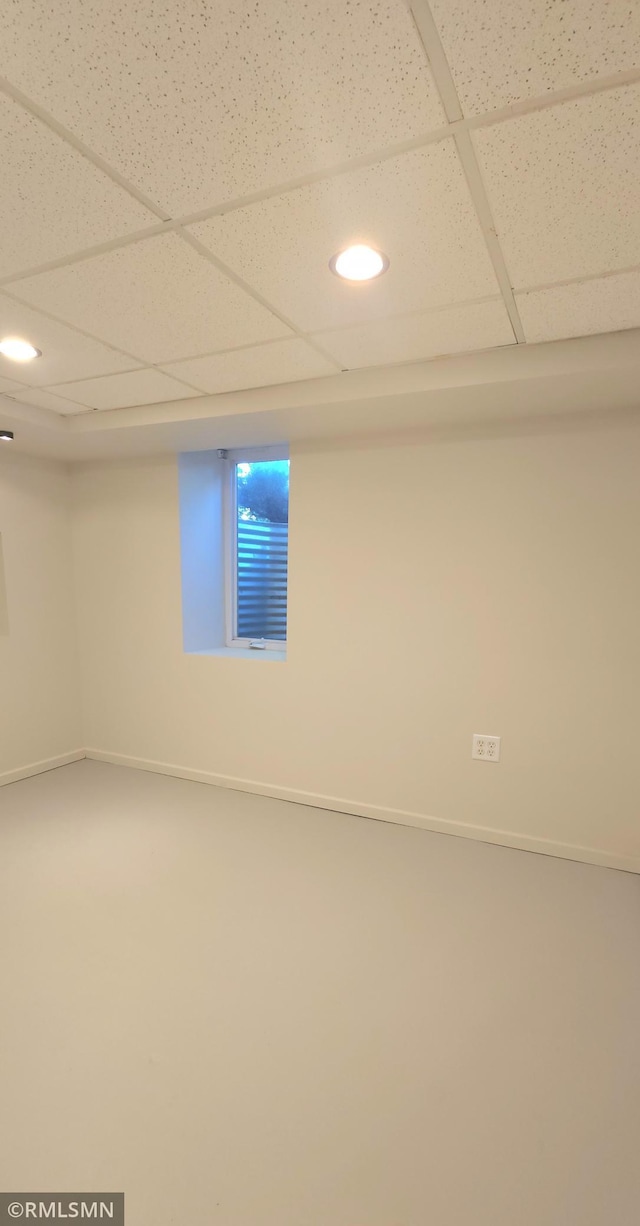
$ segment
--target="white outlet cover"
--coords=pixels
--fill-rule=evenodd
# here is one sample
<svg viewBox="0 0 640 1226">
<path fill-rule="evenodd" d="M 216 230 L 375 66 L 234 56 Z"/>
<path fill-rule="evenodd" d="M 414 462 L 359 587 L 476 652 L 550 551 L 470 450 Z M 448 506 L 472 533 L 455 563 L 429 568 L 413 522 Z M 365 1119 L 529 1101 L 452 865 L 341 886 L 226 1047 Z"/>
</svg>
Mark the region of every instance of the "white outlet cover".
<svg viewBox="0 0 640 1226">
<path fill-rule="evenodd" d="M 500 758 L 501 737 L 489 734 L 473 734 L 472 747 L 472 758 L 478 760 L 489 762 L 498 762 Z"/>
</svg>

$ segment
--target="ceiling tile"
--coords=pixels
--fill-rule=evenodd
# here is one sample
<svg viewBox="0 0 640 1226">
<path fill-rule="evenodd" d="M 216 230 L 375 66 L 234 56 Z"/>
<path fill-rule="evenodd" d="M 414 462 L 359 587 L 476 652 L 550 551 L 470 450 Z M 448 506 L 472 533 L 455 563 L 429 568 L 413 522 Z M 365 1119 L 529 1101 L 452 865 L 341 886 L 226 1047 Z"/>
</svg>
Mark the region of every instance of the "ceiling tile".
<svg viewBox="0 0 640 1226">
<path fill-rule="evenodd" d="M 164 363 L 199 353 L 272 339 L 288 332 L 282 323 L 175 234 L 169 233 L 140 241 L 102 255 L 12 284 L 11 292 L 35 306 L 51 312 L 150 363 Z"/>
<path fill-rule="evenodd" d="M 42 408 L 50 410 L 61 415 L 69 415 L 81 413 L 87 411 L 83 406 L 72 402 L 41 388 L 35 389 L 26 387 L 12 394 L 11 399 Z"/>
<path fill-rule="evenodd" d="M 570 86 L 576 83 L 640 67 L 640 6 L 632 0 L 517 0 L 431 0 L 431 6 L 465 114 L 477 114 Z"/>
<path fill-rule="evenodd" d="M 0 72 L 48 111 L 174 217 L 267 187 L 419 135 L 445 122 L 425 55 L 404 0 L 258 0 L 250 5 L 234 0 L 184 4 L 155 4 L 139 0 L 115 8 L 98 0 L 60 0 L 49 6 L 37 0 L 18 0 L 3 18 Z"/>
<path fill-rule="evenodd" d="M 206 393 L 218 393 L 270 385 L 334 374 L 337 368 L 301 338 L 292 338 L 263 345 L 199 358 L 167 366 L 167 370 L 179 377 L 183 377 Z"/>
<path fill-rule="evenodd" d="M 369 323 L 340 331 L 319 333 L 317 340 L 347 369 L 421 360 L 443 355 L 483 349 L 515 343 L 514 334 L 502 300 L 493 300 L 481 303 L 466 304 L 425 313 Z"/>
<path fill-rule="evenodd" d="M 517 302 L 527 341 L 537 342 L 640 327 L 640 270 L 517 295 Z"/>
<path fill-rule="evenodd" d="M 498 288 L 453 142 L 449 139 L 366 168 L 339 175 L 207 220 L 191 228 L 198 238 L 305 332 L 490 295 Z M 329 259 L 347 245 L 363 241 L 385 252 L 390 257 L 390 269 L 376 281 L 358 285 L 343 282 L 329 270 Z"/>
<path fill-rule="evenodd" d="M 498 234 L 514 287 L 525 288 L 633 266 L 638 262 L 640 250 L 640 144 L 640 84 L 603 93 L 515 118 L 475 132 L 473 137 L 484 174 Z"/>
<path fill-rule="evenodd" d="M 42 352 L 42 356 L 30 363 L 20 365 L 20 380 L 27 384 L 37 386 L 131 369 L 137 365 L 136 360 L 43 315 L 20 302 L 0 293 L 0 336 L 17 335 L 28 340 Z M 0 355 L 0 372 L 10 378 L 17 370 L 16 363 Z"/>
<path fill-rule="evenodd" d="M 0 394 L 4 394 L 12 391 L 16 388 L 21 386 L 13 380 L 7 379 L 3 377 L 0 377 Z M 6 359 L 2 359 L 3 363 Z"/>
<path fill-rule="evenodd" d="M 2 192 L 0 196 L 0 278 L 13 275 L 157 223 L 157 217 L 141 205 L 100 170 L 45 125 L 4 94 L 0 94 L 0 163 L 2 167 Z"/>
<path fill-rule="evenodd" d="M 153 368 L 60 385 L 50 390 L 60 394 L 88 408 L 95 409 L 114 409 L 196 397 L 199 393 L 161 371 Z"/>
</svg>

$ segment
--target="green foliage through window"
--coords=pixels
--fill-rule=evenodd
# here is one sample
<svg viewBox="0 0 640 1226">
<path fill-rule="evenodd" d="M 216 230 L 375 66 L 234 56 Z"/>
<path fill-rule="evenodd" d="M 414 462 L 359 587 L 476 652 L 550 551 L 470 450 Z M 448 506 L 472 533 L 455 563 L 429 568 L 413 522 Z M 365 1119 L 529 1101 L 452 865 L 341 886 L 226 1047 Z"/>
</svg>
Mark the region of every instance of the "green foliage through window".
<svg viewBox="0 0 640 1226">
<path fill-rule="evenodd" d="M 238 519 L 268 523 L 288 523 L 289 479 L 289 460 L 277 460 L 252 463 L 240 463 L 236 465 L 236 480 Z"/>
</svg>

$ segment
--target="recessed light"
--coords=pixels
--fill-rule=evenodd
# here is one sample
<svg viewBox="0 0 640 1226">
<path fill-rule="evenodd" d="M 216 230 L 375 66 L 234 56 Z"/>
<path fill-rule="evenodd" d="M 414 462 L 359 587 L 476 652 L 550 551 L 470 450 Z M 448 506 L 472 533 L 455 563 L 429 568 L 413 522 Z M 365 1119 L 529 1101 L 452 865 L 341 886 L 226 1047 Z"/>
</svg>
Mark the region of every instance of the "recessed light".
<svg viewBox="0 0 640 1226">
<path fill-rule="evenodd" d="M 41 351 L 36 348 L 30 343 L 20 338 L 12 337 L 5 337 L 0 342 L 0 354 L 12 360 L 22 362 L 29 361 L 41 355 Z"/>
<path fill-rule="evenodd" d="M 359 244 L 351 246 L 334 256 L 330 261 L 329 266 L 334 273 L 343 279 L 354 282 L 362 282 L 371 280 L 386 271 L 389 265 L 388 257 L 376 250 L 366 245 Z"/>
<path fill-rule="evenodd" d="M 7 430 L 0 430 L 0 441 L 13 441 L 14 437 L 14 432 Z"/>
</svg>

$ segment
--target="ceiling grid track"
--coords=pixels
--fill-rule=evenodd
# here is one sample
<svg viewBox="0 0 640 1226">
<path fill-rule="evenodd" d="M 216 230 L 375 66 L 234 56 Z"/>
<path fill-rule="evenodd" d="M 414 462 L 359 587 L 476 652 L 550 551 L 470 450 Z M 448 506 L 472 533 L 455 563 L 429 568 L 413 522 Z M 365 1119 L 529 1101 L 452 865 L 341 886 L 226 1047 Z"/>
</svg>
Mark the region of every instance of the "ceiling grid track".
<svg viewBox="0 0 640 1226">
<path fill-rule="evenodd" d="M 193 235 L 179 230 L 180 237 L 194 249 L 220 272 L 267 310 L 297 337 L 301 339 L 327 360 L 338 373 L 342 368 L 335 358 L 329 354 L 310 336 L 297 327 L 292 320 L 277 309 L 272 304 L 231 269 Z"/>
<path fill-rule="evenodd" d="M 426 0 L 412 0 L 411 11 L 417 29 L 424 46 L 431 69 L 447 118 L 452 125 L 459 125 L 452 129 L 452 134 L 503 299 L 517 343 L 525 343 L 525 336 L 505 260 L 499 242 L 490 205 L 469 131 L 462 124 L 463 114 L 453 78 L 433 16 Z"/>
<path fill-rule="evenodd" d="M 17 295 L 10 292 L 6 289 L 2 289 L 1 295 L 29 309 L 34 311 L 53 322 L 59 324 L 65 328 L 74 331 L 90 340 L 95 341 L 109 349 L 130 359 L 137 365 L 130 370 L 140 369 L 152 365 L 144 362 L 131 352 L 110 343 L 97 335 L 68 322 L 63 318 L 41 307 L 33 307 Z M 125 370 L 117 373 L 127 373 Z"/>
<path fill-rule="evenodd" d="M 153 213 L 162 221 L 170 221 L 170 215 L 164 211 L 152 200 L 134 186 L 99 155 L 86 145 L 67 128 L 21 91 L 4 78 L 0 78 L 0 89 L 28 112 L 47 126 L 130 195 L 139 203 Z"/>
<path fill-rule="evenodd" d="M 134 244 L 165 233 L 173 231 L 177 228 L 176 223 L 170 222 L 162 222 L 157 225 L 83 249 L 77 252 L 48 261 L 40 265 L 16 272 L 0 279 L 0 290 L 4 291 L 5 287 L 9 287 L 14 283 L 71 265 L 78 264 L 90 259 Z"/>
<path fill-rule="evenodd" d="M 570 86 L 549 92 L 543 96 L 533 96 L 494 110 L 467 117 L 461 122 L 467 130 L 489 127 L 509 119 L 517 118 L 540 111 L 551 109 L 564 103 L 574 101 L 584 97 L 603 93 L 640 82 L 640 69 L 630 69 L 609 75 L 581 80 Z"/>
<path fill-rule="evenodd" d="M 628 70 L 600 78 L 584 80 L 568 87 L 475 115 L 463 117 L 452 75 L 427 0 L 410 0 L 410 11 L 424 48 L 448 120 L 447 124 L 413 138 L 395 143 L 274 185 L 244 196 L 236 197 L 188 214 L 172 217 L 46 111 L 4 78 L 0 78 L 0 89 L 72 147 L 142 205 L 158 216 L 158 222 L 142 229 L 13 273 L 0 279 L 0 289 L 13 282 L 83 261 L 164 233 L 179 231 L 183 228 L 359 169 L 363 169 L 452 137 L 456 138 L 477 129 L 490 127 L 509 119 L 554 107 L 564 102 L 640 82 L 640 69 Z M 480 179 L 480 190 L 485 191 Z"/>
<path fill-rule="evenodd" d="M 20 385 L 14 392 L 4 393 L 11 399 L 16 399 L 19 391 L 50 391 L 55 395 L 55 387 L 63 387 L 68 383 L 90 382 L 97 378 L 105 378 L 128 374 L 135 374 L 145 370 L 160 369 L 161 364 L 143 362 L 134 354 L 110 343 L 99 336 L 75 325 L 41 307 L 35 308 L 5 288 L 0 286 L 0 296 L 25 306 L 53 322 L 103 346 L 130 359 L 137 364 L 129 369 L 112 372 L 108 374 L 81 376 L 72 380 L 65 379 L 43 385 L 26 384 L 16 380 Z M 202 390 L 181 377 L 174 374 L 173 378 L 201 396 Z"/>
</svg>

